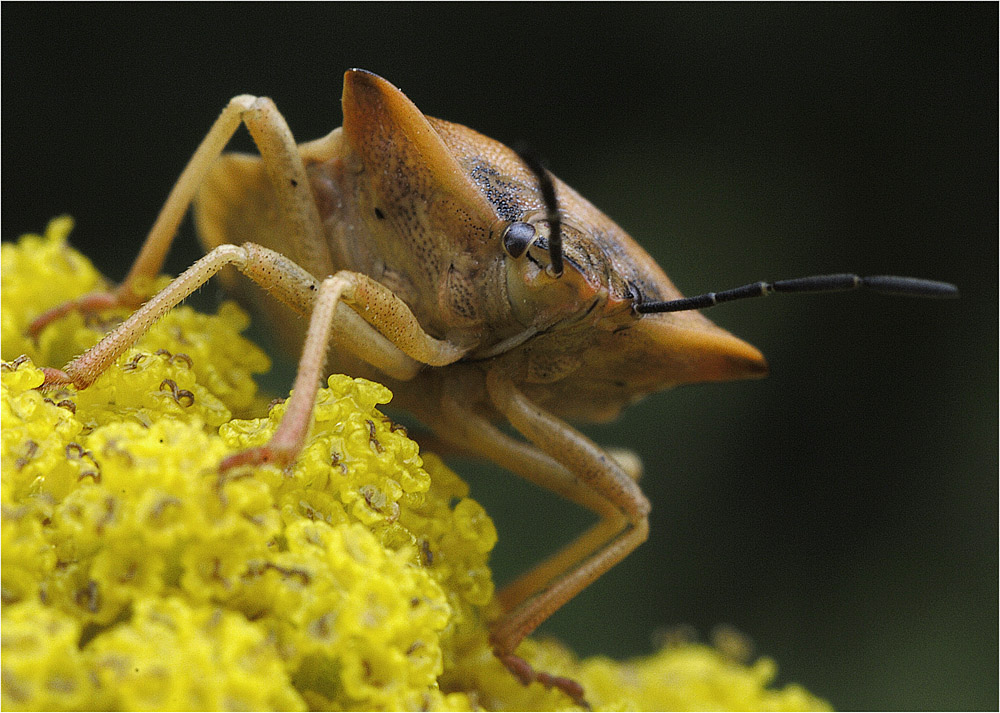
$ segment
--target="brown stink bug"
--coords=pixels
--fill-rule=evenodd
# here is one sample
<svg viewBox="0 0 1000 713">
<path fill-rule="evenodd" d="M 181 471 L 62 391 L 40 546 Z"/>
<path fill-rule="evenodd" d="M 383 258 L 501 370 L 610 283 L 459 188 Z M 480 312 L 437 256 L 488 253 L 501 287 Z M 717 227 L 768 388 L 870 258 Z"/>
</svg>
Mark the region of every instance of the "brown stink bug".
<svg viewBox="0 0 1000 713">
<path fill-rule="evenodd" d="M 321 139 L 298 145 L 271 100 L 243 95 L 230 101 L 182 173 L 124 283 L 112 293 L 93 294 L 44 314 L 34 325 L 36 329 L 69 310 L 124 304 L 139 308 L 124 323 L 62 370 L 46 369 L 46 384 L 90 385 L 150 324 L 225 267 L 234 266 L 256 285 L 224 272 L 225 284 L 264 313 L 282 343 L 301 351 L 298 373 L 284 420 L 268 446 L 232 455 L 220 467 L 294 460 L 307 434 L 319 381 L 330 370 L 386 382 L 401 405 L 430 427 L 444 446 L 480 455 L 596 513 L 601 521 L 573 542 L 504 588 L 498 596 L 504 612 L 491 629 L 496 656 L 523 681 L 558 687 L 583 705 L 583 692 L 576 682 L 535 671 L 513 651 L 546 618 L 647 539 L 649 504 L 636 483 L 636 458 L 614 457 L 566 422 L 608 421 L 644 395 L 682 384 L 764 376 L 767 366 L 760 352 L 695 311 L 721 302 L 779 292 L 864 289 L 908 295 L 946 297 L 958 294 L 952 285 L 910 278 L 831 275 L 765 283 L 685 299 L 649 255 L 603 213 L 528 157 L 465 127 L 425 116 L 396 88 L 375 74 L 353 69 L 344 75 L 344 125 Z M 133 286 L 158 272 L 181 219 L 193 201 L 198 231 L 207 254 L 141 307 Z M 240 123 L 246 124 L 262 155 L 219 155 Z M 501 422 L 509 422 L 524 440 L 501 431 Z M 289 318 L 288 308 L 308 318 L 308 324 Z"/>
</svg>

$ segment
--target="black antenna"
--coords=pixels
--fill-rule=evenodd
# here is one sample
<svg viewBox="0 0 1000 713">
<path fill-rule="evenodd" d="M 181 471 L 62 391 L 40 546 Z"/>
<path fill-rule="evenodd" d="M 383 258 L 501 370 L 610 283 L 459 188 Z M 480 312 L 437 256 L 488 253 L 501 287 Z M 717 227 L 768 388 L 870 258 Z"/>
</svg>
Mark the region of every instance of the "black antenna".
<svg viewBox="0 0 1000 713">
<path fill-rule="evenodd" d="M 721 292 L 711 292 L 696 296 L 666 301 L 637 303 L 634 308 L 639 314 L 698 310 L 740 299 L 766 296 L 772 293 L 839 292 L 863 289 L 882 294 L 911 297 L 938 298 L 957 298 L 959 294 L 958 287 L 949 283 L 918 278 L 885 275 L 862 277 L 852 274 L 832 274 L 812 276 L 772 282 L 757 282 Z"/>
<path fill-rule="evenodd" d="M 550 232 L 548 243 L 552 275 L 559 278 L 563 272 L 562 238 L 561 231 L 561 220 L 553 182 L 537 154 L 528 147 L 522 146 L 515 150 L 529 169 L 534 173 L 538 180 L 539 186 L 546 209 L 546 218 L 550 227 Z"/>
</svg>

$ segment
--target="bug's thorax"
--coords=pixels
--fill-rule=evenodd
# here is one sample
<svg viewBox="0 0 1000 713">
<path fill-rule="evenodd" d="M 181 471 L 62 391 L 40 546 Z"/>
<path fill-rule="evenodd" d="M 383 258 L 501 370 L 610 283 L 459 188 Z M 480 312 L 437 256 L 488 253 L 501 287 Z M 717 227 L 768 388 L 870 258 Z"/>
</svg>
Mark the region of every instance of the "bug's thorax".
<svg viewBox="0 0 1000 713">
<path fill-rule="evenodd" d="M 471 130 L 425 116 L 396 89 L 365 77 L 344 89 L 344 128 L 315 143 L 303 145 L 302 151 L 333 261 L 337 268 L 362 272 L 378 280 L 406 302 L 431 335 L 469 345 L 471 359 L 500 355 L 544 331 L 599 321 L 607 307 L 622 312 L 627 288 L 590 228 L 569 222 L 563 232 L 568 270 L 558 279 L 547 273 L 546 230 L 535 180 L 512 150 Z M 514 220 L 537 222 L 539 236 L 522 260 L 512 260 L 504 251 L 499 233 Z"/>
</svg>

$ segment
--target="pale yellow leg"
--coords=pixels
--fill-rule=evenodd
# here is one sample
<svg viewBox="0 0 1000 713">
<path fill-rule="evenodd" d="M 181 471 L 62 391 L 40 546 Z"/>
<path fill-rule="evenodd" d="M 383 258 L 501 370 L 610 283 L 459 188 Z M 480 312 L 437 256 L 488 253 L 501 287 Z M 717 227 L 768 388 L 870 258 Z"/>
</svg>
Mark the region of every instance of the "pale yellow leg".
<svg viewBox="0 0 1000 713">
<path fill-rule="evenodd" d="M 603 517 L 610 517 L 618 512 L 613 505 L 600 496 L 557 461 L 530 443 L 509 436 L 479 414 L 469 410 L 458 396 L 446 393 L 442 401 L 442 411 L 447 422 L 434 429 L 437 435 L 478 456 L 491 461 L 570 501 L 590 510 Z"/>
<path fill-rule="evenodd" d="M 643 470 L 642 462 L 639 456 L 632 450 L 618 447 L 605 447 L 605 451 L 613 458 L 627 475 L 634 481 L 638 482 L 642 476 Z"/>
<path fill-rule="evenodd" d="M 501 594 L 503 604 L 512 606 L 494 625 L 490 639 L 499 658 L 526 683 L 535 680 L 562 689 L 579 703 L 584 704 L 582 689 L 575 682 L 536 672 L 513 652 L 522 639 L 560 607 L 644 542 L 648 535 L 649 503 L 634 481 L 612 457 L 582 434 L 529 401 L 499 369 L 488 372 L 487 387 L 493 403 L 509 422 L 541 451 L 564 468 L 566 473 L 555 470 L 526 467 L 528 459 L 520 457 L 526 449 L 509 449 L 508 460 L 519 475 L 562 494 L 575 494 L 571 499 L 586 505 L 602 517 L 601 521 L 572 543 L 527 573 Z M 482 447 L 495 449 L 493 437 L 483 433 Z M 578 497 L 581 484 L 593 493 L 592 497 Z"/>
<path fill-rule="evenodd" d="M 562 573 L 612 539 L 624 526 L 619 513 L 610 502 L 593 494 L 602 507 L 586 506 L 592 511 L 601 515 L 602 521 L 513 581 L 508 583 L 497 594 L 497 598 L 505 611 L 511 611 Z M 637 482 L 642 472 L 642 464 L 635 452 L 625 449 L 606 449 L 630 479 Z M 574 484 L 580 484 L 569 471 L 565 471 L 567 477 L 573 480 Z M 513 472 L 526 472 L 512 468 Z M 522 445 L 530 448 L 530 444 L 522 443 Z M 554 488 L 549 487 L 553 491 L 560 492 Z M 572 501 L 584 504 L 576 499 Z M 535 477 L 532 482 L 539 482 Z"/>
<path fill-rule="evenodd" d="M 242 452 L 226 459 L 220 468 L 227 469 L 241 465 L 267 462 L 288 463 L 297 456 L 307 438 L 314 403 L 320 380 L 324 376 L 327 352 L 337 308 L 345 304 L 357 309 L 367 322 L 351 323 L 355 332 L 342 335 L 344 341 L 353 345 L 358 355 L 377 366 L 395 358 L 397 364 L 387 373 L 408 373 L 412 378 L 419 364 L 444 365 L 460 359 L 465 350 L 426 334 L 408 307 L 388 289 L 364 275 L 341 270 L 321 283 L 313 308 L 292 394 L 283 420 L 267 445 Z M 366 354 L 356 346 L 367 344 L 373 335 L 385 340 L 397 354 L 378 353 Z"/>
<path fill-rule="evenodd" d="M 590 510 L 603 518 L 599 524 L 507 585 L 497 593 L 497 598 L 505 612 L 509 612 L 572 566 L 601 547 L 623 528 L 620 515 L 615 506 L 586 485 L 563 466 L 531 444 L 511 437 L 481 416 L 465 408 L 457 398 L 446 394 L 442 406 L 446 422 L 436 431 L 455 441 L 456 448 L 489 460 L 566 499 Z"/>
<path fill-rule="evenodd" d="M 497 596 L 504 610 L 510 611 L 579 561 L 597 550 L 626 527 L 620 512 L 613 502 L 601 496 L 564 466 L 532 444 L 511 437 L 481 416 L 466 409 L 457 396 L 446 392 L 442 402 L 442 411 L 447 423 L 437 430 L 445 439 L 453 441 L 456 449 L 485 458 L 599 515 L 603 519 L 599 524 L 504 587 Z M 633 452 L 621 448 L 609 452 L 631 480 L 637 480 L 641 472 L 641 462 Z"/>
<path fill-rule="evenodd" d="M 348 346 L 355 354 L 395 378 L 410 379 L 423 364 L 441 366 L 460 359 L 465 350 L 426 334 L 408 307 L 387 288 L 361 274 L 343 270 L 317 284 L 312 275 L 281 254 L 250 242 L 240 246 L 222 245 L 209 252 L 84 354 L 68 363 L 63 370 L 46 369 L 46 385 L 70 383 L 85 389 L 141 336 L 150 326 L 224 267 L 231 264 L 279 300 L 311 319 L 292 394 L 284 419 L 267 446 L 225 460 L 224 469 L 243 463 L 270 461 L 288 462 L 297 455 L 307 434 L 319 381 L 323 375 L 332 330 L 338 330 L 338 341 Z"/>
</svg>

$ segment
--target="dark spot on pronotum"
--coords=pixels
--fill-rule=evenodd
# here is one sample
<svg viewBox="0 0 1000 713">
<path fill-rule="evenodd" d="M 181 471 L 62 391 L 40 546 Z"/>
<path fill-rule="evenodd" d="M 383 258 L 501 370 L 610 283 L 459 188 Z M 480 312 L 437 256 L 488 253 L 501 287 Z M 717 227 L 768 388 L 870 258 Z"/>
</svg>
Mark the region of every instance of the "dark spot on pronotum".
<svg viewBox="0 0 1000 713">
<path fill-rule="evenodd" d="M 385 216 L 383 212 L 380 208 L 376 207 L 374 209 L 374 213 L 377 219 L 381 220 L 385 220 Z"/>
<path fill-rule="evenodd" d="M 296 187 L 298 186 L 298 182 L 294 179 L 290 179 L 290 184 L 292 187 Z"/>
</svg>

